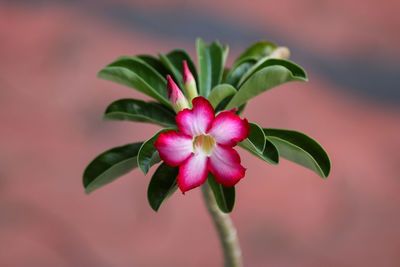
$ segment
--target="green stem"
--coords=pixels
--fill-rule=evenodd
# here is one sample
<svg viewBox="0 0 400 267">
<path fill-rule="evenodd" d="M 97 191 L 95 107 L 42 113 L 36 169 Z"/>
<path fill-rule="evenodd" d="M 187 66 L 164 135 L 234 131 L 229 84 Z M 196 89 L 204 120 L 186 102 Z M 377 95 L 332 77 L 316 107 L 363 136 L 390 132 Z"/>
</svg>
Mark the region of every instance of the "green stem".
<svg viewBox="0 0 400 267">
<path fill-rule="evenodd" d="M 202 189 L 204 201 L 214 223 L 218 233 L 219 237 L 223 250 L 225 261 L 225 267 L 243 267 L 242 262 L 241 251 L 236 230 L 229 215 L 220 211 L 218 207 L 210 187 L 207 182 L 202 185 Z"/>
</svg>

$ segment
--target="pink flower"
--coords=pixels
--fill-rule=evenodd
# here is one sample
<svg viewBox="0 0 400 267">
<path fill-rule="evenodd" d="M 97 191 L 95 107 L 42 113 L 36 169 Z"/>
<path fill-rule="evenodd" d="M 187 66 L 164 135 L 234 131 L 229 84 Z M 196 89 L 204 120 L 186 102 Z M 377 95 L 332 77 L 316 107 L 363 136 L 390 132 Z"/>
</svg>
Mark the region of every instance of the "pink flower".
<svg viewBox="0 0 400 267">
<path fill-rule="evenodd" d="M 176 121 L 178 127 L 178 131 L 169 131 L 161 133 L 154 144 L 165 163 L 171 166 L 180 166 L 177 182 L 179 187 L 183 193 L 200 185 L 206 181 L 209 170 L 212 173 L 216 181 L 224 186 L 229 187 L 234 186 L 240 179 L 244 177 L 246 169 L 240 164 L 241 160 L 239 154 L 232 148 L 248 137 L 250 128 L 247 120 L 240 117 L 229 111 L 224 111 L 215 116 L 214 110 L 209 101 L 200 96 L 193 99 L 193 110 L 185 109 L 177 114 Z"/>
</svg>

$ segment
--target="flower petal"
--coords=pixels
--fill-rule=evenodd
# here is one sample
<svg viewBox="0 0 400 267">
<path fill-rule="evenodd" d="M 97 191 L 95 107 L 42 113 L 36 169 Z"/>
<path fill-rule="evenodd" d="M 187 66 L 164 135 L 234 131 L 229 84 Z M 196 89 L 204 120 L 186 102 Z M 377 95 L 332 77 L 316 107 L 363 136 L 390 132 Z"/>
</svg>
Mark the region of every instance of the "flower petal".
<svg viewBox="0 0 400 267">
<path fill-rule="evenodd" d="M 209 101 L 202 97 L 197 97 L 192 100 L 193 106 L 193 110 L 186 109 L 178 113 L 176 117 L 176 122 L 179 130 L 184 133 L 191 136 L 197 136 L 203 134 L 205 134 L 210 127 L 212 122 L 214 118 L 214 110 Z"/>
<path fill-rule="evenodd" d="M 209 158 L 208 167 L 214 176 L 216 181 L 224 186 L 229 187 L 234 186 L 240 179 L 244 177 L 246 169 L 240 164 L 240 157 L 236 150 L 230 147 L 219 145 L 217 145 L 214 149 L 212 154 Z"/>
<path fill-rule="evenodd" d="M 179 173 L 177 177 L 177 182 L 179 187 L 183 193 L 189 190 L 201 185 L 206 181 L 208 174 L 208 170 L 207 166 L 208 158 L 205 154 L 201 153 L 193 154 L 180 166 Z"/>
<path fill-rule="evenodd" d="M 208 133 L 210 135 L 214 138 L 217 143 L 228 146 L 235 146 L 237 143 L 242 141 L 248 137 L 250 131 L 250 127 L 248 123 L 247 119 L 240 119 L 240 117 L 233 113 L 228 111 L 225 111 L 220 113 L 216 116 Z"/>
<path fill-rule="evenodd" d="M 193 152 L 193 146 L 191 137 L 179 132 L 175 131 L 168 131 L 160 134 L 157 140 L 154 144 L 158 151 L 160 155 L 161 159 L 171 166 L 177 166 L 183 163 Z"/>
</svg>

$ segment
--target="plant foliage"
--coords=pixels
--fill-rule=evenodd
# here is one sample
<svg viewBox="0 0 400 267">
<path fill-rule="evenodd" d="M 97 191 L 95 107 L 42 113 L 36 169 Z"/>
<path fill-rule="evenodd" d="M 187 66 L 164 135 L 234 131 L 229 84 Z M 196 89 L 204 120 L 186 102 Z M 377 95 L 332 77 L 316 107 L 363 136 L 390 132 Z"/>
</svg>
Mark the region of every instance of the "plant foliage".
<svg viewBox="0 0 400 267">
<path fill-rule="evenodd" d="M 197 49 L 197 69 L 188 53 L 183 50 L 174 50 L 166 54 L 158 53 L 158 58 L 150 55 L 124 56 L 120 57 L 99 71 L 98 77 L 124 85 L 153 98 L 157 102 L 147 102 L 135 99 L 120 99 L 110 104 L 105 111 L 104 119 L 152 123 L 166 128 L 162 129 L 146 141 L 115 147 L 100 154 L 86 168 L 83 175 L 83 184 L 87 194 L 111 182 L 138 167 L 147 175 L 150 168 L 161 160 L 153 144 L 161 132 L 176 128 L 174 111 L 167 97 L 166 83 L 166 75 L 170 75 L 181 88 L 183 88 L 182 61 L 186 61 L 194 77 L 200 95 L 207 98 L 217 111 L 238 108 L 237 113 L 241 113 L 249 101 L 256 96 L 282 84 L 294 81 L 307 82 L 306 72 L 298 65 L 291 61 L 272 57 L 273 53 L 278 47 L 273 43 L 264 41 L 255 43 L 243 52 L 234 62 L 230 69 L 225 66 L 229 49 L 218 42 L 206 44 L 199 38 L 196 43 Z M 322 146 L 310 137 L 297 131 L 261 127 L 250 122 L 250 133 L 247 139 L 238 145 L 268 164 L 278 165 L 280 157 L 310 169 L 323 178 L 328 177 L 331 167 L 329 158 Z M 148 187 L 148 202 L 155 211 L 178 189 L 176 179 L 179 169 L 162 163 L 153 174 Z M 223 187 L 215 181 L 210 173 L 208 182 L 222 212 L 232 212 L 235 200 L 235 187 Z"/>
</svg>

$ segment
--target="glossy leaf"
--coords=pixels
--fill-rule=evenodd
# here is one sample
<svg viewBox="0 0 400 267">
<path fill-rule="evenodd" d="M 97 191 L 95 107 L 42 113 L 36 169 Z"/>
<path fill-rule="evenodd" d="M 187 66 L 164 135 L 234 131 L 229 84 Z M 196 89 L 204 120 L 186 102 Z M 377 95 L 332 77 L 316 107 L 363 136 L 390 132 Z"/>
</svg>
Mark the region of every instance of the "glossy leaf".
<svg viewBox="0 0 400 267">
<path fill-rule="evenodd" d="M 271 140 L 266 136 L 265 142 L 265 146 L 261 159 L 272 164 L 277 165 L 279 164 L 279 152 L 277 148 Z"/>
<path fill-rule="evenodd" d="M 119 177 L 127 173 L 133 169 L 137 167 L 137 155 L 142 143 L 140 142 L 113 148 L 104 152 L 95 158 L 86 168 L 83 175 L 83 184 L 85 188 L 85 192 L 89 193 L 104 185 L 105 185 L 113 181 Z"/>
<path fill-rule="evenodd" d="M 166 55 L 169 60 L 173 65 L 181 74 L 182 76 L 183 70 L 183 61 L 187 60 L 187 63 L 188 67 L 197 82 L 197 72 L 196 67 L 193 61 L 188 53 L 184 50 L 177 49 L 170 52 Z"/>
<path fill-rule="evenodd" d="M 183 50 L 174 50 L 165 55 L 159 53 L 159 57 L 161 61 L 164 65 L 173 75 L 181 90 L 183 89 L 183 75 L 182 77 L 183 69 L 183 61 L 186 60 L 189 68 L 196 81 L 197 79 L 197 72 L 194 64 L 192 60 L 188 54 Z"/>
<path fill-rule="evenodd" d="M 166 127 L 175 127 L 175 113 L 163 105 L 153 102 L 146 102 L 141 100 L 131 99 L 120 99 L 110 104 L 107 108 L 103 117 L 104 119 L 113 120 L 125 120 L 139 122 L 147 122 L 160 125 Z"/>
<path fill-rule="evenodd" d="M 213 107 L 216 108 L 221 101 L 227 97 L 234 95 L 237 91 L 234 87 L 229 84 L 221 84 L 214 87 L 209 95 L 208 99 Z"/>
<path fill-rule="evenodd" d="M 199 73 L 198 86 L 200 95 L 207 98 L 210 92 L 211 88 L 219 84 L 220 84 L 223 72 L 224 66 L 224 50 L 222 46 L 218 42 L 214 42 L 209 45 L 205 45 L 201 39 L 197 39 L 197 50 Z"/>
<path fill-rule="evenodd" d="M 135 57 L 129 57 L 125 56 L 118 59 L 104 68 L 98 73 L 98 77 L 122 84 L 137 90 L 155 99 L 165 105 L 170 106 L 167 96 L 167 83 L 165 78 L 163 77 L 152 67 L 139 58 Z"/>
<path fill-rule="evenodd" d="M 143 55 L 138 55 L 136 56 L 152 67 L 163 77 L 165 77 L 171 73 L 163 64 L 159 59 L 151 55 L 141 54 Z"/>
<path fill-rule="evenodd" d="M 267 64 L 271 64 L 252 74 L 243 84 L 228 104 L 226 108 L 229 109 L 239 106 L 245 103 L 252 98 L 272 88 L 287 82 L 296 81 L 307 81 L 307 77 L 304 70 L 300 67 L 293 63 L 289 61 L 277 59 L 269 59 Z"/>
<path fill-rule="evenodd" d="M 258 61 L 260 59 L 270 55 L 277 47 L 276 45 L 270 42 L 265 41 L 261 41 L 254 44 L 247 49 L 236 59 L 235 63 L 247 58 L 252 58 Z"/>
<path fill-rule="evenodd" d="M 276 165 L 279 163 L 279 156 L 277 148 L 274 145 L 269 139 L 267 139 L 262 128 L 256 124 L 252 123 L 249 123 L 250 127 L 250 132 L 248 138 L 241 142 L 239 146 L 245 149 L 254 155 L 267 162 Z"/>
<path fill-rule="evenodd" d="M 228 213 L 232 211 L 234 206 L 235 200 L 235 187 L 225 187 L 220 184 L 216 182 L 212 174 L 210 173 L 208 177 L 208 182 L 215 198 L 217 204 L 221 211 L 225 213 Z"/>
<path fill-rule="evenodd" d="M 161 161 L 160 160 L 159 153 L 154 145 L 160 133 L 171 130 L 173 130 L 173 128 L 166 128 L 168 129 L 163 129 L 158 132 L 152 137 L 143 143 L 138 153 L 137 161 L 139 167 L 144 174 L 147 174 L 151 166 Z"/>
<path fill-rule="evenodd" d="M 295 76 L 304 79 L 304 81 L 307 81 L 307 77 L 305 71 L 299 66 L 292 62 L 288 60 L 272 58 L 266 58 L 264 59 L 259 61 L 248 70 L 241 78 L 238 84 L 239 88 L 246 80 L 247 82 L 248 78 L 258 71 L 270 66 L 279 65 L 285 67 L 290 70 L 293 74 Z"/>
<path fill-rule="evenodd" d="M 296 131 L 288 130 L 265 128 L 264 132 L 268 138 L 272 141 L 277 148 L 281 157 L 301 165 L 315 172 L 323 178 L 328 177 L 331 167 L 330 160 L 327 154 L 320 144 L 305 134 Z"/>
<path fill-rule="evenodd" d="M 240 80 L 246 72 L 250 69 L 255 65 L 257 61 L 253 58 L 249 58 L 239 62 L 239 63 L 234 65 L 230 71 L 228 73 L 226 77 L 225 82 L 234 86 L 237 86 Z"/>
<path fill-rule="evenodd" d="M 265 145 L 265 135 L 262 128 L 256 124 L 254 123 L 249 123 L 250 129 L 250 131 L 248 136 L 245 140 L 240 143 L 242 146 L 258 152 L 261 153 L 264 151 Z"/>
<path fill-rule="evenodd" d="M 154 174 L 149 184 L 147 193 L 148 201 L 151 207 L 154 211 L 158 211 L 161 205 L 177 190 L 178 186 L 176 180 L 179 171 L 179 167 L 169 167 L 166 163 L 162 163 L 157 169 Z"/>
</svg>

